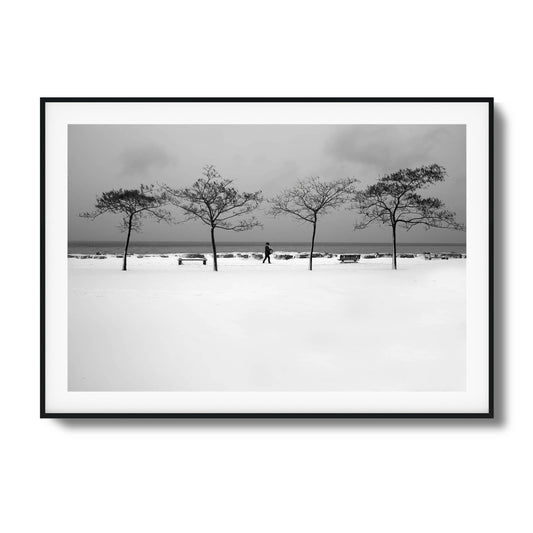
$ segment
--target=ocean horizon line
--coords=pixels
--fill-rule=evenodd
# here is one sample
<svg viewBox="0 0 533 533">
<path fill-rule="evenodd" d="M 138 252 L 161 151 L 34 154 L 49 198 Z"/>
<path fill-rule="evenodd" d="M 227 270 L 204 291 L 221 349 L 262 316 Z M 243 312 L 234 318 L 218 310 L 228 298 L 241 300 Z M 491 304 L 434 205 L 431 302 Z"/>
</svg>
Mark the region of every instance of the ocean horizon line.
<svg viewBox="0 0 533 533">
<path fill-rule="evenodd" d="M 184 245 L 211 244 L 210 240 L 192 240 L 188 241 L 184 240 L 132 240 L 132 244 L 136 243 L 142 245 Z M 233 241 L 217 240 L 217 244 L 228 245 L 247 245 L 264 244 L 264 242 L 273 242 L 279 244 L 288 244 L 309 245 L 311 241 L 283 240 L 279 240 L 271 239 L 271 241 L 260 240 L 252 241 Z M 317 240 L 315 244 L 333 244 L 366 245 L 385 246 L 393 244 L 389 241 L 337 241 Z M 453 246 L 466 246 L 466 242 L 441 242 L 437 241 L 417 242 L 409 242 L 401 241 L 400 245 L 409 245 L 422 246 L 426 245 Z M 93 244 L 98 243 L 110 245 L 123 243 L 123 240 L 100 240 L 96 239 L 92 240 L 74 239 L 76 240 L 68 240 L 68 244 Z"/>
<path fill-rule="evenodd" d="M 151 254 L 182 253 L 209 253 L 213 250 L 210 241 L 131 241 L 129 247 L 130 253 Z M 314 248 L 315 252 L 336 253 L 359 253 L 389 252 L 392 247 L 392 242 L 372 243 L 316 241 Z M 124 249 L 124 241 L 68 241 L 68 252 L 72 254 L 122 253 Z M 397 244 L 397 250 L 405 253 L 444 252 L 466 252 L 466 244 L 460 243 L 408 243 L 402 242 Z M 263 253 L 265 241 L 249 241 L 245 242 L 225 241 L 217 241 L 217 249 L 219 253 L 250 252 Z M 281 241 L 269 240 L 270 246 L 274 251 L 297 252 L 307 252 L 310 248 L 310 241 Z"/>
</svg>

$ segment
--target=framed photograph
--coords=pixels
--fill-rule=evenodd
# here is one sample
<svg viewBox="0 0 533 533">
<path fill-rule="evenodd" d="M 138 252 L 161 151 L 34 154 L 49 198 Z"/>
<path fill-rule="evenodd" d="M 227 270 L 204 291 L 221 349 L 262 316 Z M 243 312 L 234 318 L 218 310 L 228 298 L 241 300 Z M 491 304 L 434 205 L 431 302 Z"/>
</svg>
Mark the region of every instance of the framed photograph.
<svg viewBox="0 0 533 533">
<path fill-rule="evenodd" d="M 493 98 L 41 98 L 41 417 L 364 417 L 493 418 L 492 264 L 493 172 Z"/>
</svg>

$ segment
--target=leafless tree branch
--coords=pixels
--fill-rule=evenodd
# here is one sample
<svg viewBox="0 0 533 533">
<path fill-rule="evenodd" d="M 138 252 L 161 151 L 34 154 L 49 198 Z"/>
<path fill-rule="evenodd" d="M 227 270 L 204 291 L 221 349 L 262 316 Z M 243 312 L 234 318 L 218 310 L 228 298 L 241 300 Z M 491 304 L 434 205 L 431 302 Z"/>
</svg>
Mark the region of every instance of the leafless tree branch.
<svg viewBox="0 0 533 533">
<path fill-rule="evenodd" d="M 283 215 L 288 215 L 297 220 L 311 223 L 313 227 L 309 268 L 312 270 L 312 259 L 318 219 L 322 216 L 348 202 L 351 197 L 356 194 L 355 184 L 358 180 L 351 178 L 338 179 L 330 182 L 322 181 L 320 177 L 315 176 L 303 180 L 299 180 L 295 186 L 286 190 L 269 200 L 270 207 L 269 214 L 274 216 Z"/>
<path fill-rule="evenodd" d="M 378 182 L 357 193 L 354 197 L 353 207 L 358 210 L 362 218 L 356 222 L 354 229 L 362 229 L 375 222 L 391 226 L 393 235 L 393 268 L 396 268 L 396 232 L 398 226 L 408 231 L 417 225 L 423 225 L 426 229 L 433 228 L 444 228 L 464 231 L 465 227 L 455 220 L 455 213 L 445 209 L 442 201 L 433 197 L 423 197 L 417 192 L 445 180 L 447 171 L 443 167 L 436 164 L 411 169 L 401 169 L 391 174 L 381 177 Z"/>
<path fill-rule="evenodd" d="M 218 271 L 216 252 L 215 229 L 220 229 L 230 231 L 247 231 L 261 225 L 255 217 L 244 218 L 260 206 L 263 200 L 262 192 L 258 191 L 250 193 L 238 191 L 233 185 L 233 180 L 223 178 L 213 165 L 208 165 L 202 170 L 203 177 L 195 181 L 191 187 L 174 188 L 164 184 L 161 186 L 165 200 L 177 207 L 185 213 L 188 220 L 198 220 L 210 227 L 214 259 L 214 269 Z"/>
</svg>

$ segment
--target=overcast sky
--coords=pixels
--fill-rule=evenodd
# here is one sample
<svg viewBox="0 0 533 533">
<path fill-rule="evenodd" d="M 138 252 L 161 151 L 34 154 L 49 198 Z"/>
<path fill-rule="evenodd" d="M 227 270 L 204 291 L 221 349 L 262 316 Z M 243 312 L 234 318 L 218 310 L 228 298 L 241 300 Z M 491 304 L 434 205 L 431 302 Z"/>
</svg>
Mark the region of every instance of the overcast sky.
<svg viewBox="0 0 533 533">
<path fill-rule="evenodd" d="M 446 182 L 421 193 L 439 197 L 457 216 L 459 222 L 465 222 L 466 198 L 466 126 L 459 125 L 69 125 L 68 134 L 69 240 L 122 240 L 118 215 L 104 215 L 94 221 L 80 218 L 78 213 L 92 210 L 98 193 L 117 188 L 136 188 L 141 183 L 149 184 L 163 182 L 176 187 L 190 185 L 201 176 L 201 168 L 212 163 L 224 178 L 231 178 L 239 189 L 246 191 L 262 190 L 266 199 L 292 185 L 299 179 L 314 176 L 330 179 L 354 177 L 360 180 L 360 187 L 371 183 L 384 174 L 402 168 L 434 163 L 444 166 L 449 174 Z M 265 227 L 248 232 L 238 233 L 218 230 L 219 241 L 307 241 L 310 237 L 311 228 L 288 217 L 270 218 L 266 213 L 268 206 L 265 202 L 256 215 Z M 377 226 L 354 232 L 355 211 L 340 210 L 323 217 L 319 223 L 317 238 L 318 242 L 386 242 L 390 240 L 390 229 Z M 133 237 L 137 240 L 176 241 L 208 241 L 208 229 L 198 221 L 176 225 L 158 224 L 146 219 L 141 233 Z M 447 230 L 415 228 L 408 233 L 401 231 L 401 242 L 465 243 L 465 233 Z"/>
</svg>

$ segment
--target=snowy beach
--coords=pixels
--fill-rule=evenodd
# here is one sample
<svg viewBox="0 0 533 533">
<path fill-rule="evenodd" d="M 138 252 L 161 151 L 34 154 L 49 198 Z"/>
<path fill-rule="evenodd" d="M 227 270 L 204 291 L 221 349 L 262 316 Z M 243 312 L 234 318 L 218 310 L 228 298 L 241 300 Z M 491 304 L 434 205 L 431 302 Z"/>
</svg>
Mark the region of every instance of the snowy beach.
<svg viewBox="0 0 533 533">
<path fill-rule="evenodd" d="M 391 271 L 391 258 L 362 255 L 358 263 L 341 263 L 336 256 L 314 258 L 312 272 L 308 271 L 308 258 L 272 259 L 271 266 L 251 257 L 219 257 L 219 272 L 212 272 L 212 256 L 205 254 L 208 262 L 186 262 L 179 266 L 177 254 L 136 256 L 128 258 L 128 272 L 121 272 L 121 259 L 115 256 L 69 257 L 69 391 L 457 391 L 465 388 L 466 314 L 466 258 L 425 260 L 420 254 L 398 259 L 398 271 Z"/>
</svg>

